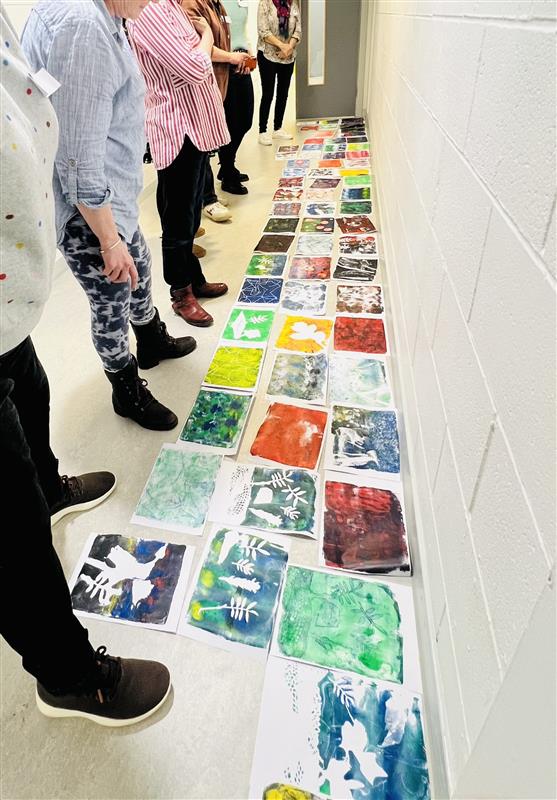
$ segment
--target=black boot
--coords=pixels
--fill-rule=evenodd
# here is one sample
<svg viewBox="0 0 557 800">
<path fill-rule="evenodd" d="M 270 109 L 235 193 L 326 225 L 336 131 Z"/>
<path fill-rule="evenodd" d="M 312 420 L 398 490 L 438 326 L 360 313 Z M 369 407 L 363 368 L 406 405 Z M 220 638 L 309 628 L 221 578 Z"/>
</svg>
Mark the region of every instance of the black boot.
<svg viewBox="0 0 557 800">
<path fill-rule="evenodd" d="M 178 423 L 178 419 L 174 413 L 156 400 L 147 388 L 147 381 L 138 376 L 136 359 L 132 355 L 130 362 L 124 369 L 114 373 L 104 372 L 113 387 L 112 400 L 114 411 L 121 416 L 130 418 L 144 428 L 152 430 L 172 430 Z"/>
<path fill-rule="evenodd" d="M 158 365 L 160 360 L 182 357 L 192 352 L 196 347 L 196 342 L 193 337 L 187 336 L 176 339 L 168 334 L 165 323 L 161 321 L 157 309 L 155 309 L 155 316 L 147 325 L 132 325 L 137 341 L 137 361 L 140 369 L 149 369 Z"/>
</svg>

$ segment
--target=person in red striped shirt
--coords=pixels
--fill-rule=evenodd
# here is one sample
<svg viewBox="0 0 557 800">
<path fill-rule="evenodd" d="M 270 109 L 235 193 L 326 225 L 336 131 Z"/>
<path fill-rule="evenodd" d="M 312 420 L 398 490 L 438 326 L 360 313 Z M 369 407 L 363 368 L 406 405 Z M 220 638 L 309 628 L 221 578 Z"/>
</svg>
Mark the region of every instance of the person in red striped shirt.
<svg viewBox="0 0 557 800">
<path fill-rule="evenodd" d="M 163 270 L 165 281 L 169 284 L 173 310 L 189 324 L 206 327 L 213 323 L 213 318 L 198 302 L 198 298 L 219 297 L 229 290 L 225 283 L 208 283 L 193 250 L 194 237 L 200 225 L 205 175 L 209 154 L 230 141 L 222 100 L 215 78 L 211 58 L 214 41 L 210 26 L 199 16 L 188 17 L 177 0 L 162 0 L 146 7 L 136 20 L 128 24 L 128 33 L 146 83 L 146 131 L 158 176 L 157 205 L 162 227 Z"/>
</svg>

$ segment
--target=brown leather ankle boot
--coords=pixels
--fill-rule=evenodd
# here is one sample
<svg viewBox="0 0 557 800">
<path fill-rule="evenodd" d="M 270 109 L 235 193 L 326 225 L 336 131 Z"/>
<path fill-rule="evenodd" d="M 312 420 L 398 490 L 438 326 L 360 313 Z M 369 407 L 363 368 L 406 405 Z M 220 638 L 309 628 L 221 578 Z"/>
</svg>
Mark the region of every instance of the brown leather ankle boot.
<svg viewBox="0 0 557 800">
<path fill-rule="evenodd" d="M 200 286 L 192 289 L 196 298 L 215 298 L 226 294 L 228 290 L 228 286 L 224 283 L 207 283 L 207 282 Z"/>
<path fill-rule="evenodd" d="M 213 318 L 199 305 L 190 286 L 180 289 L 171 291 L 172 305 L 174 312 L 188 323 L 195 326 L 202 327 L 207 327 L 213 324 Z"/>
</svg>

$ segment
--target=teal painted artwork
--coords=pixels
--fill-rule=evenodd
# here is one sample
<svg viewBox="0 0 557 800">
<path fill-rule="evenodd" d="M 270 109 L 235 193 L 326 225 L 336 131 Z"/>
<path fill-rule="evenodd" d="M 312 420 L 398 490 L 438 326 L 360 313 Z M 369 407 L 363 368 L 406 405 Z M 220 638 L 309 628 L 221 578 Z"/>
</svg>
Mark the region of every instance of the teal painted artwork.
<svg viewBox="0 0 557 800">
<path fill-rule="evenodd" d="M 384 584 L 298 567 L 289 567 L 282 597 L 282 611 L 276 644 L 281 655 L 334 669 L 344 669 L 364 675 L 401 684 L 403 680 L 403 640 L 400 628 L 401 620 L 399 607 L 390 587 Z"/>
<path fill-rule="evenodd" d="M 391 406 L 393 402 L 384 362 L 378 359 L 362 357 L 353 357 L 338 353 L 334 353 L 330 360 L 329 383 L 329 402 L 376 408 L 383 408 Z"/>
<path fill-rule="evenodd" d="M 219 448 L 231 454 L 237 451 L 248 415 L 252 396 L 222 391 L 213 391 L 206 389 L 201 389 L 196 399 L 193 407 L 179 436 L 179 441 L 215 448 Z"/>
<path fill-rule="evenodd" d="M 277 353 L 267 391 L 269 396 L 284 396 L 324 405 L 326 404 L 328 359 L 327 354 L 323 353 L 304 355 L 292 353 Z"/>
<path fill-rule="evenodd" d="M 282 584 L 288 558 L 287 547 L 269 541 L 253 532 L 224 528 L 216 532 L 209 545 L 187 610 L 187 624 L 229 641 L 258 648 L 267 649 L 270 643 L 277 606 L 278 594 Z"/>
<path fill-rule="evenodd" d="M 178 445 L 166 445 L 162 447 L 139 501 L 131 522 L 174 531 L 187 532 L 201 535 L 206 519 L 209 503 L 215 487 L 216 478 L 222 459 L 219 455 L 185 450 Z"/>
<path fill-rule="evenodd" d="M 263 343 L 267 341 L 269 337 L 275 315 L 275 311 L 256 309 L 258 310 L 233 308 L 223 332 L 222 339 L 230 341 L 236 341 L 258 343 Z"/>
<path fill-rule="evenodd" d="M 282 254 L 256 254 L 251 257 L 246 273 L 247 275 L 261 277 L 281 277 L 286 266 L 287 256 Z"/>
</svg>

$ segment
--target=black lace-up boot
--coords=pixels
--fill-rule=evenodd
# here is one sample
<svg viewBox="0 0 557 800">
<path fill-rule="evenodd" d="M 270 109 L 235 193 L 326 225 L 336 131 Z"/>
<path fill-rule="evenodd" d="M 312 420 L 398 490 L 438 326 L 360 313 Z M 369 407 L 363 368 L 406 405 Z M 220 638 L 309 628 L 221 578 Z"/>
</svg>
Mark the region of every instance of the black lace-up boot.
<svg viewBox="0 0 557 800">
<path fill-rule="evenodd" d="M 157 401 L 147 388 L 147 381 L 138 376 L 136 359 L 132 355 L 130 362 L 124 369 L 114 373 L 104 372 L 113 387 L 112 400 L 114 411 L 121 416 L 130 418 L 143 427 L 152 430 L 170 430 L 178 424 L 178 419 L 172 411 Z"/>
<path fill-rule="evenodd" d="M 155 308 L 155 316 L 150 322 L 144 325 L 132 325 L 137 341 L 137 361 L 140 369 L 149 369 L 159 364 L 160 360 L 183 357 L 196 349 L 196 340 L 190 336 L 175 338 L 168 334 L 165 323 L 160 320 L 158 310 Z"/>
</svg>

